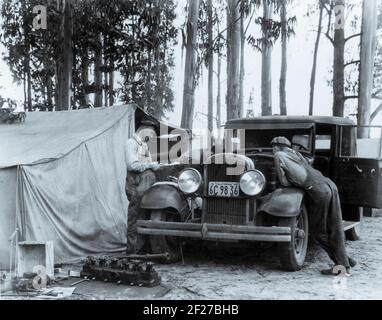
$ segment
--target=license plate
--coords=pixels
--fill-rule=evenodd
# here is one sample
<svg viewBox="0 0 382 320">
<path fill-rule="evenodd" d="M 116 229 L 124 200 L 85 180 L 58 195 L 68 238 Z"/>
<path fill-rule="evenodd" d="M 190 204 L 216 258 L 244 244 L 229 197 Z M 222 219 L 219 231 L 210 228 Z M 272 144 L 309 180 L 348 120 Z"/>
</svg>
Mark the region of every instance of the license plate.
<svg viewBox="0 0 382 320">
<path fill-rule="evenodd" d="M 223 182 L 210 182 L 209 184 L 209 188 L 208 192 L 209 196 L 228 197 L 239 197 L 240 193 L 240 188 L 239 183 Z"/>
</svg>

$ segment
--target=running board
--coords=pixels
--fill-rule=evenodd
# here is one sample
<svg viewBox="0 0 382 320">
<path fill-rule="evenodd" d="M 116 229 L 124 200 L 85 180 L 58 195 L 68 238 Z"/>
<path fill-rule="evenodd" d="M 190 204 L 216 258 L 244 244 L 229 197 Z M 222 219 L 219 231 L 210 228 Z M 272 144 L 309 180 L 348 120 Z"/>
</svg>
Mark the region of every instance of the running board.
<svg viewBox="0 0 382 320">
<path fill-rule="evenodd" d="M 343 225 L 344 231 L 346 231 L 351 229 L 355 227 L 361 223 L 362 222 L 357 221 L 359 222 L 353 221 L 343 221 Z"/>
</svg>

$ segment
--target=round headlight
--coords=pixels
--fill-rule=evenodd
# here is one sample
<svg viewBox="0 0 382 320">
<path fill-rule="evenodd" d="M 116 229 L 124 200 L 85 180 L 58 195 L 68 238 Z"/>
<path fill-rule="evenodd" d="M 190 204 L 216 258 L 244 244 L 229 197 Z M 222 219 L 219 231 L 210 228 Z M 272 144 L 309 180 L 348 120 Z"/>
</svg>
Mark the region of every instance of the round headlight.
<svg viewBox="0 0 382 320">
<path fill-rule="evenodd" d="M 240 187 L 243 193 L 244 192 L 246 195 L 251 196 L 255 196 L 261 193 L 263 190 L 265 186 L 266 180 L 264 176 L 260 171 L 256 170 L 252 170 L 243 174 L 240 180 Z"/>
<path fill-rule="evenodd" d="M 187 169 L 185 169 L 180 175 L 178 181 L 178 185 L 180 190 L 185 193 L 187 194 L 191 194 L 196 192 L 200 187 L 202 183 L 202 177 L 200 173 L 196 170 L 191 168 Z"/>
</svg>

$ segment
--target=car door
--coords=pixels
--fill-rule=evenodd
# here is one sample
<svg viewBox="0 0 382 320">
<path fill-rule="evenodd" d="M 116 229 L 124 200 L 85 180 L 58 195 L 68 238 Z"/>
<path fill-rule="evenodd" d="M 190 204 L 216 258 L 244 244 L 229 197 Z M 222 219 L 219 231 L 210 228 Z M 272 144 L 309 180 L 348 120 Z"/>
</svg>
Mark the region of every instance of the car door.
<svg viewBox="0 0 382 320">
<path fill-rule="evenodd" d="M 357 127 L 351 127 L 340 127 L 337 133 L 338 140 L 336 154 L 333 160 L 331 174 L 333 181 L 337 184 L 342 203 L 364 207 L 382 209 L 382 157 L 381 153 L 382 149 L 381 131 L 382 127 L 372 126 L 367 126 L 372 131 L 379 128 L 379 137 L 375 133 L 371 138 L 365 139 L 355 139 L 356 135 Z M 354 143 L 356 140 L 356 148 Z"/>
</svg>

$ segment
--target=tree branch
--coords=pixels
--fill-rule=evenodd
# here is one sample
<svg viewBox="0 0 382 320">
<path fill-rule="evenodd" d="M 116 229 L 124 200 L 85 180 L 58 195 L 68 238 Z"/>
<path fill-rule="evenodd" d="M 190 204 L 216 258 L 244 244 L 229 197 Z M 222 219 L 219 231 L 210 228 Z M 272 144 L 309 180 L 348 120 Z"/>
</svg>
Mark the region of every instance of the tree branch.
<svg viewBox="0 0 382 320">
<path fill-rule="evenodd" d="M 246 36 L 248 29 L 251 23 L 253 18 L 256 11 L 254 8 L 253 11 L 249 21 L 246 28 L 245 27 L 244 36 Z"/>
<path fill-rule="evenodd" d="M 326 38 L 334 45 L 334 39 L 331 37 L 330 36 L 328 32 L 328 30 L 325 34 Z"/>
<path fill-rule="evenodd" d="M 357 95 L 353 95 L 349 96 L 345 96 L 344 98 L 345 100 L 352 99 L 358 99 L 359 96 Z"/>
<path fill-rule="evenodd" d="M 327 11 L 328 15 L 328 22 L 327 29 L 325 35 L 328 40 L 334 45 L 334 40 L 330 35 L 330 31 L 332 15 L 332 8 L 328 9 L 328 7 L 327 9 L 325 3 L 321 2 L 323 1 L 320 1 L 321 3 Z"/>
<path fill-rule="evenodd" d="M 381 100 L 382 100 L 382 96 L 376 95 L 378 94 L 373 94 L 372 97 L 372 99 Z"/>
<path fill-rule="evenodd" d="M 319 0 L 320 4 L 324 9 L 325 7 L 325 10 L 329 13 L 331 13 L 332 8 L 331 7 L 329 4 L 330 8 L 327 7 L 325 2 L 323 0 Z"/>
<path fill-rule="evenodd" d="M 382 110 L 382 102 L 374 111 L 371 115 L 370 117 L 371 123 L 375 118 Z"/>
<path fill-rule="evenodd" d="M 350 65 L 353 64 L 358 64 L 362 62 L 359 60 L 353 60 L 355 61 L 351 61 L 344 64 L 344 68 L 345 68 Z"/>
<path fill-rule="evenodd" d="M 354 34 L 346 38 L 345 39 L 344 41 L 346 42 L 351 39 L 362 35 L 362 33 L 356 33 L 358 34 Z"/>
</svg>

